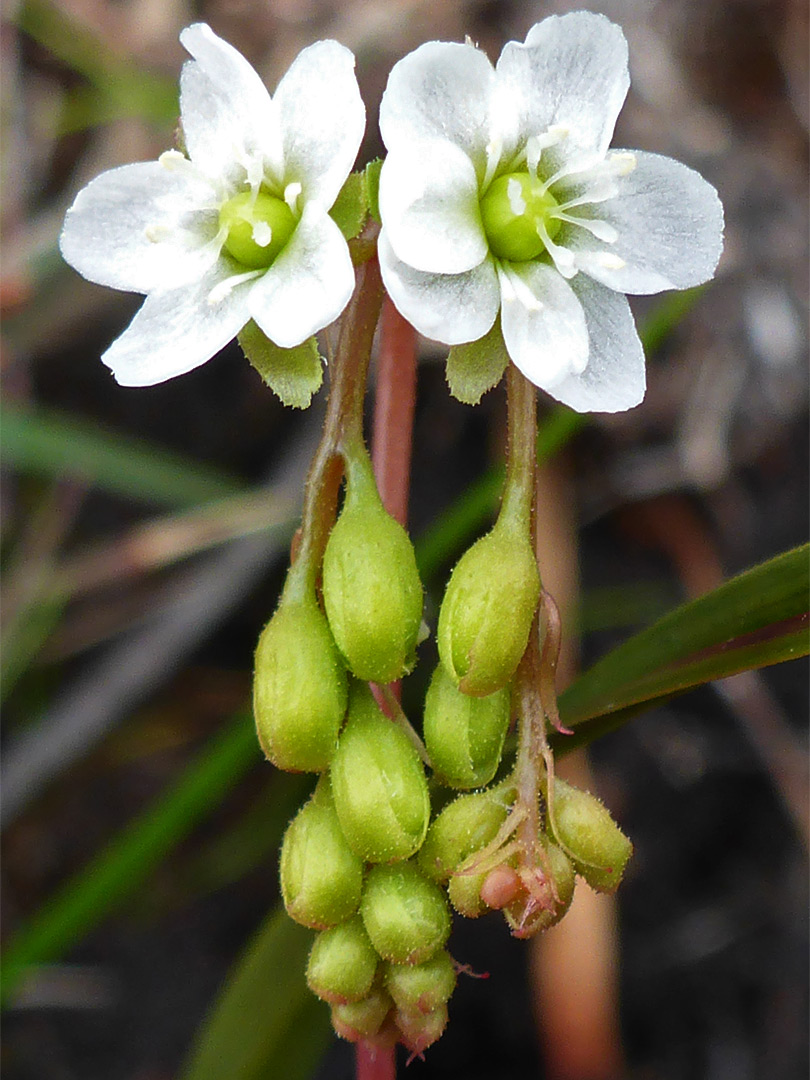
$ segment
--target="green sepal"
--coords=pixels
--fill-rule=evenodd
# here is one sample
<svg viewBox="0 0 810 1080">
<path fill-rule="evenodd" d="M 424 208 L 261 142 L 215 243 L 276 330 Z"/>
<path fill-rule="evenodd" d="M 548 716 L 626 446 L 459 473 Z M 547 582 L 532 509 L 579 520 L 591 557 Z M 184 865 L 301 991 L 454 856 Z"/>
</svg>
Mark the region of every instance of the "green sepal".
<svg viewBox="0 0 810 1080">
<path fill-rule="evenodd" d="M 335 221 L 347 241 L 354 239 L 361 231 L 369 211 L 368 190 L 365 171 L 350 173 L 329 213 L 330 217 Z"/>
<path fill-rule="evenodd" d="M 382 158 L 375 158 L 367 164 L 364 173 L 366 186 L 368 213 L 378 224 L 382 224 L 379 206 L 379 185 L 381 168 L 383 163 Z"/>
<path fill-rule="evenodd" d="M 283 403 L 290 407 L 304 409 L 310 405 L 312 397 L 319 389 L 323 379 L 323 366 L 315 337 L 311 337 L 296 347 L 289 349 L 282 348 L 271 342 L 254 321 L 250 320 L 238 335 L 238 341 L 248 360 L 264 381 Z"/>
<path fill-rule="evenodd" d="M 484 394 L 500 382 L 509 360 L 501 329 L 500 316 L 498 316 L 490 331 L 477 341 L 451 346 L 446 365 L 446 378 L 451 394 L 464 404 L 477 405 Z"/>
</svg>

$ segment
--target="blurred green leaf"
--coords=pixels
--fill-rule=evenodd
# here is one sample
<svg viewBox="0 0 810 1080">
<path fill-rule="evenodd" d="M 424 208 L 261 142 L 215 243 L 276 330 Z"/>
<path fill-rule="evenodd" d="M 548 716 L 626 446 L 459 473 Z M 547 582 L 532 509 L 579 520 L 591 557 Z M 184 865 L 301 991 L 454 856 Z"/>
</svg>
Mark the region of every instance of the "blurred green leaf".
<svg viewBox="0 0 810 1080">
<path fill-rule="evenodd" d="M 564 752 L 618 726 L 640 711 L 695 686 L 747 670 L 806 655 L 810 649 L 808 602 L 810 594 L 810 550 L 807 545 L 776 557 L 728 581 L 714 591 L 671 612 L 605 656 L 579 678 L 559 697 L 560 716 L 563 724 L 576 730 L 574 736 L 556 738 L 557 749 Z"/>
<path fill-rule="evenodd" d="M 224 795 L 260 756 L 252 721 L 242 717 L 202 751 L 169 790 L 54 894 L 32 918 L 10 941 L 3 953 L 2 976 L 2 995 L 4 1002 L 30 966 L 55 960 L 114 909 L 161 861 L 190 831 L 195 824 L 216 810 Z"/>
<path fill-rule="evenodd" d="M 94 424 L 53 410 L 6 405 L 0 414 L 0 446 L 5 466 L 49 478 L 69 476 L 112 493 L 173 507 L 186 507 L 241 491 L 244 487 L 238 481 L 219 470 L 151 445 L 147 442 L 102 429 Z"/>
<path fill-rule="evenodd" d="M 172 124 L 178 116 L 178 91 L 176 81 L 154 72 L 148 72 L 110 49 L 107 43 L 80 21 L 67 14 L 58 5 L 47 0 L 26 0 L 15 7 L 11 17 L 22 31 L 91 83 L 91 90 L 78 90 L 66 99 L 66 109 L 59 126 L 64 131 L 72 131 L 121 116 L 141 115 L 159 124 Z"/>
<path fill-rule="evenodd" d="M 180 1080 L 264 1080 L 271 1077 L 287 1080 L 304 1080 L 311 1076 L 330 1039 L 328 1008 L 311 994 L 306 985 L 304 972 L 313 934 L 289 919 L 282 908 L 278 908 L 266 921 L 234 968 L 211 1014 L 203 1026 Z"/>
</svg>

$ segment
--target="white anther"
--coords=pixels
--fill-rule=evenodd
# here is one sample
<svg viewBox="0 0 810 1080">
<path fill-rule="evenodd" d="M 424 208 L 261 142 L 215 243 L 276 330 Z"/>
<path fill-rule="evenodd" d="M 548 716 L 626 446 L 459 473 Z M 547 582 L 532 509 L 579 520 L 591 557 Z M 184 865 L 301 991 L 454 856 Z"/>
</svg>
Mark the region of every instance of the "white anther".
<svg viewBox="0 0 810 1080">
<path fill-rule="evenodd" d="M 298 182 L 290 182 L 284 189 L 283 197 L 284 201 L 293 212 L 296 212 L 297 206 L 297 201 L 302 192 L 302 185 Z"/>
<path fill-rule="evenodd" d="M 516 216 L 520 216 L 524 214 L 527 208 L 527 204 L 522 193 L 522 186 L 520 182 L 517 178 L 513 177 L 507 181 L 507 196 L 512 213 Z"/>
</svg>

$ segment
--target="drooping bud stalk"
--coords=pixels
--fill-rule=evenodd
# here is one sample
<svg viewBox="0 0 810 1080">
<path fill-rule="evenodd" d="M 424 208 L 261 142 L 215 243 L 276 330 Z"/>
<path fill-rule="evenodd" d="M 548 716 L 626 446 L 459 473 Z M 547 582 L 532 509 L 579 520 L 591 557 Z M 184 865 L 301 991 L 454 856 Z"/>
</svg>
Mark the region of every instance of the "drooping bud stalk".
<svg viewBox="0 0 810 1080">
<path fill-rule="evenodd" d="M 349 667 L 358 678 L 379 683 L 394 681 L 410 670 L 415 661 L 415 649 L 422 616 L 422 590 L 412 545 L 405 530 L 385 510 L 379 497 L 370 462 L 364 449 L 357 447 L 348 458 L 345 503 L 328 541 L 323 562 L 323 592 L 327 617 L 337 644 Z"/>
<path fill-rule="evenodd" d="M 430 807 L 425 771 L 417 753 L 407 736 L 381 712 L 367 686 L 354 682 L 351 687 L 348 718 L 332 763 L 331 778 L 335 806 L 342 830 L 350 847 L 363 861 L 382 862 L 407 858 L 418 850 L 424 839 L 428 826 Z"/>
<path fill-rule="evenodd" d="M 492 780 L 499 766 L 509 719 L 510 694 L 507 687 L 485 697 L 472 697 L 461 692 L 440 663 L 435 670 L 426 695 L 423 730 L 426 747 L 436 774 L 445 785 L 462 790 L 482 787 Z"/>
<path fill-rule="evenodd" d="M 397 964 L 419 964 L 427 960 L 444 945 L 450 931 L 450 913 L 441 889 L 423 875 L 414 863 L 406 862 L 385 866 L 375 866 L 369 872 L 362 897 L 360 911 L 366 929 L 375 949 L 384 959 Z"/>
<path fill-rule="evenodd" d="M 285 832 L 280 854 L 280 877 L 283 900 L 288 914 L 298 923 L 316 929 L 324 929 L 344 921 L 357 911 L 361 895 L 363 876 L 363 863 L 349 846 L 342 832 L 335 809 L 328 777 L 324 776 L 320 780 L 313 796 L 298 813 Z"/>
<path fill-rule="evenodd" d="M 315 939 L 309 957 L 306 975 L 308 987 L 319 997 L 332 1004 L 343 1004 L 360 1001 L 369 994 L 379 963 L 379 957 L 371 942 L 360 917 L 356 916 L 349 920 L 319 933 Z"/>
<path fill-rule="evenodd" d="M 562 780 L 555 778 L 550 799 L 547 794 L 549 830 L 571 860 L 577 873 L 584 878 L 593 889 L 599 892 L 613 893 L 618 888 L 634 846 L 621 830 L 601 801 L 591 794 L 576 788 Z"/>
<path fill-rule="evenodd" d="M 261 634 L 256 650 L 253 691 L 254 714 L 260 743 L 268 759 L 279 768 L 292 771 L 322 771 L 328 768 L 335 751 L 347 701 L 347 676 L 324 616 L 319 608 L 313 592 L 297 592 L 292 595 L 285 591 L 281 603 Z"/>
<path fill-rule="evenodd" d="M 447 672 L 463 693 L 479 696 L 492 694 L 510 682 L 525 650 L 540 591 L 540 581 L 531 536 L 531 509 L 534 495 L 536 450 L 536 399 L 534 387 L 510 364 L 508 369 L 509 453 L 506 483 L 499 517 L 491 532 L 476 542 L 460 559 L 451 576 L 440 610 L 438 629 L 439 656 Z"/>
</svg>

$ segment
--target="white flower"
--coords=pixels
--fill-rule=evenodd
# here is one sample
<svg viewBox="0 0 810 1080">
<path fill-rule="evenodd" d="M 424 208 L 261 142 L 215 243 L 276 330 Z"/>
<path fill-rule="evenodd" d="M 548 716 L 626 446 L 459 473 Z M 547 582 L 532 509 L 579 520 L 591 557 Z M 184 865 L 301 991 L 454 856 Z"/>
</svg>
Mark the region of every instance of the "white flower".
<svg viewBox="0 0 810 1080">
<path fill-rule="evenodd" d="M 365 112 L 354 74 L 354 56 L 335 41 L 318 42 L 299 54 L 271 97 L 256 72 L 240 53 L 201 23 L 187 27 L 179 38 L 194 59 L 184 64 L 180 84 L 181 123 L 188 156 L 170 150 L 157 161 L 128 165 L 103 173 L 79 193 L 66 218 L 59 245 L 66 260 L 90 281 L 146 295 L 146 300 L 127 329 L 101 357 L 122 385 L 151 385 L 192 370 L 216 354 L 252 318 L 278 347 L 294 348 L 341 314 L 353 290 L 354 275 L 346 240 L 328 213 L 351 169 L 364 132 Z"/>
<path fill-rule="evenodd" d="M 531 381 L 577 411 L 620 411 L 640 403 L 645 392 L 644 357 L 624 292 L 642 294 L 697 285 L 712 276 L 722 248 L 722 209 L 715 190 L 693 171 L 671 159 L 648 153 L 607 149 L 629 85 L 626 42 L 621 29 L 600 15 L 581 12 L 546 19 L 529 30 L 525 44 L 507 43 L 494 70 L 486 56 L 470 44 L 428 42 L 395 65 L 381 105 L 380 128 L 388 152 L 380 179 L 380 207 L 383 226 L 379 247 L 384 282 L 398 310 L 423 334 L 449 345 L 477 341 L 491 329 L 500 310 L 503 336 L 510 358 Z"/>
</svg>

